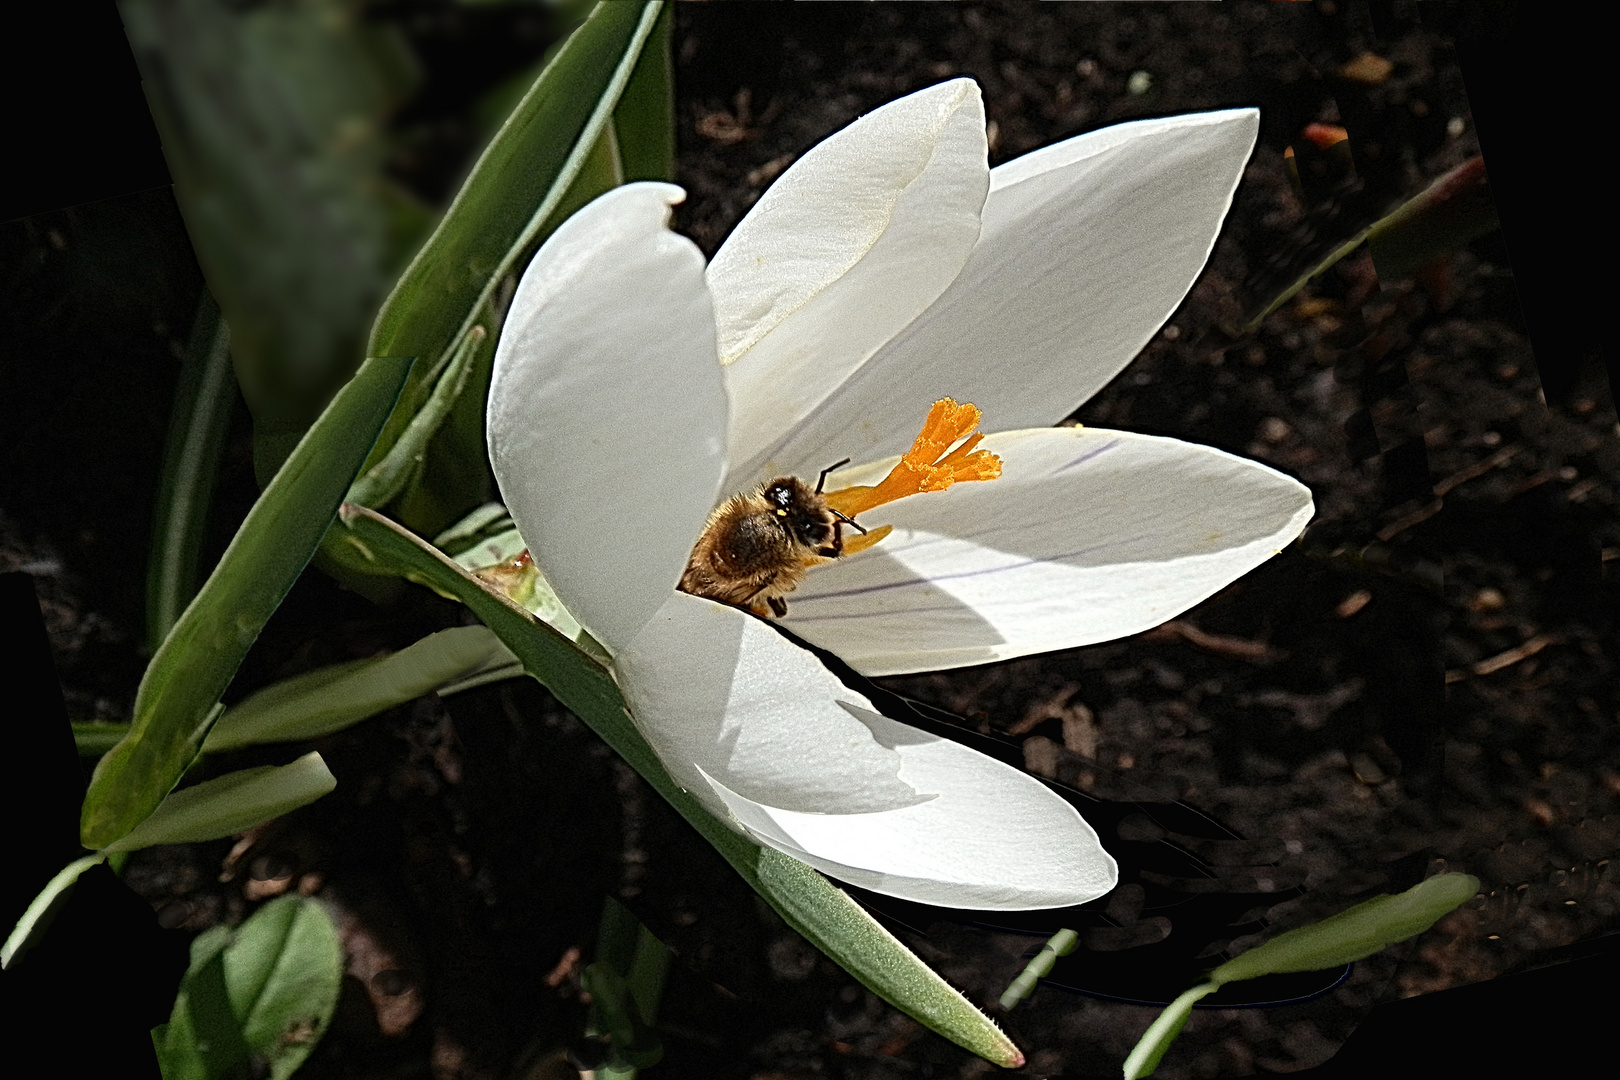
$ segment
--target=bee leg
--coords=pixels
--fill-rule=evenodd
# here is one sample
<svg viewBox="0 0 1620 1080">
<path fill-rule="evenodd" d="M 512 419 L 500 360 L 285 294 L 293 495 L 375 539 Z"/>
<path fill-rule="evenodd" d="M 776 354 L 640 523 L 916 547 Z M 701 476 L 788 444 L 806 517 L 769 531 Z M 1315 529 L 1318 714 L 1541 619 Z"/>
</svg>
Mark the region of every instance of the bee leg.
<svg viewBox="0 0 1620 1080">
<path fill-rule="evenodd" d="M 842 553 L 843 545 L 841 532 L 842 522 L 836 519 L 833 523 L 833 537 L 830 544 L 816 549 L 816 554 L 824 558 L 838 558 Z"/>
<path fill-rule="evenodd" d="M 772 611 L 778 618 L 785 617 L 787 610 L 787 604 L 783 598 L 776 596 L 768 597 L 768 603 Z"/>
<path fill-rule="evenodd" d="M 768 617 L 768 612 L 761 604 L 758 598 L 779 575 L 772 571 L 754 591 L 741 600 L 736 602 L 736 606 L 741 607 L 762 618 Z M 770 610 L 777 611 L 776 606 L 780 601 L 776 598 L 769 598 Z M 785 611 L 785 602 L 782 609 L 776 613 L 779 617 Z"/>
<path fill-rule="evenodd" d="M 844 524 L 848 524 L 863 535 L 867 534 L 868 530 L 850 517 L 836 510 L 831 510 L 837 520 L 835 523 L 835 530 L 839 529 Z"/>
</svg>

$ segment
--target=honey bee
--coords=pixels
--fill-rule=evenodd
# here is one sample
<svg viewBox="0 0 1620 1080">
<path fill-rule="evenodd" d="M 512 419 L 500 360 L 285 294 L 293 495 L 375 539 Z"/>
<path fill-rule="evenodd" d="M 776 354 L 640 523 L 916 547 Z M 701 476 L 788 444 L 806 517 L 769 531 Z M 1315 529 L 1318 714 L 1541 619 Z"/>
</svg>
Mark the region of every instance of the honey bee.
<svg viewBox="0 0 1620 1080">
<path fill-rule="evenodd" d="M 763 484 L 752 492 L 736 495 L 717 508 L 710 516 L 693 549 L 678 588 L 682 591 L 748 610 L 761 617 L 784 617 L 788 609 L 784 596 L 795 589 L 810 568 L 840 557 L 844 551 L 842 528 L 846 524 L 864 535 L 867 530 L 843 513 L 830 506 L 822 491 L 828 474 L 849 462 L 847 458 L 823 470 L 814 489 L 797 477 L 780 477 Z"/>
</svg>

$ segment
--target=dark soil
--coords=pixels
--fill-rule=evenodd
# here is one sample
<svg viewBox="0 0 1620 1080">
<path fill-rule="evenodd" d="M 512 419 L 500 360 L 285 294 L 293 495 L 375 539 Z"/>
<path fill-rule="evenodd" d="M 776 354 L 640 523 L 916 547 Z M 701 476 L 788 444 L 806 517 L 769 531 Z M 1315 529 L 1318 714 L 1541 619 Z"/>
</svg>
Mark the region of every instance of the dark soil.
<svg viewBox="0 0 1620 1080">
<path fill-rule="evenodd" d="M 1300 1070 L 1327 1060 L 1374 1003 L 1491 979 L 1620 928 L 1620 651 L 1617 647 L 1620 429 L 1600 367 L 1547 406 L 1500 232 L 1478 239 L 1407 280 L 1380 280 L 1363 249 L 1309 285 L 1250 336 L 1228 334 L 1278 268 L 1480 151 L 1453 48 L 1394 4 L 1376 27 L 1362 8 L 1313 5 L 684 5 L 677 14 L 680 228 L 711 253 L 769 182 L 814 142 L 880 104 L 949 76 L 976 78 L 992 125 L 992 163 L 1122 119 L 1250 103 L 1263 107 L 1262 137 L 1208 269 L 1162 333 L 1076 419 L 1183 438 L 1268 462 L 1312 487 L 1318 516 L 1297 545 L 1168 626 L 1131 640 L 973 669 L 883 681 L 1013 749 L 1030 770 L 1085 793 L 1126 869 L 1122 890 L 1064 919 L 1086 931 L 1082 947 L 1048 985 L 1002 1019 L 1041 1076 L 1111 1077 L 1157 1009 L 1120 1000 L 1174 994 L 1222 955 L 1444 868 L 1478 875 L 1483 893 L 1418 939 L 1358 964 L 1339 986 L 1309 1000 L 1267 1008 L 1199 1010 L 1156 1075 L 1172 1079 Z M 338 1018 L 301 1076 L 549 1077 L 565 1075 L 554 1055 L 581 1035 L 580 983 L 605 895 L 619 898 L 678 955 L 658 1022 L 667 1055 L 648 1080 L 975 1077 L 994 1070 L 885 1005 L 785 927 L 667 805 L 538 685 L 524 679 L 417 702 L 315 743 L 340 781 L 335 794 L 237 841 L 150 850 L 131 858 L 123 879 L 192 935 L 289 888 L 322 897 L 338 917 L 351 958 Z M 4 225 L 8 357 L 0 568 L 34 575 L 72 718 L 126 720 L 141 670 L 143 559 L 177 358 L 202 284 L 169 193 L 160 189 Z M 232 698 L 313 666 L 399 647 L 464 615 L 426 592 L 382 610 L 310 570 L 267 629 L 231 690 Z M 481 39 L 503 35 L 502 8 L 415 25 L 419 52 L 432 59 L 401 177 L 433 192 L 458 170 L 442 116 L 467 118 L 473 96 L 458 81 Z M 1041 939 L 878 904 L 922 956 L 989 1007 Z M 230 438 L 215 509 L 216 555 L 255 495 L 246 412 Z M 1359 171 L 1351 186 L 1299 137 L 1310 122 L 1344 125 Z M 1395 62 L 1375 85 L 1334 75 L 1366 50 Z M 308 748 L 273 747 L 234 756 L 222 769 L 284 761 Z M 1290 181 L 1282 151 L 1299 147 L 1302 188 Z"/>
</svg>

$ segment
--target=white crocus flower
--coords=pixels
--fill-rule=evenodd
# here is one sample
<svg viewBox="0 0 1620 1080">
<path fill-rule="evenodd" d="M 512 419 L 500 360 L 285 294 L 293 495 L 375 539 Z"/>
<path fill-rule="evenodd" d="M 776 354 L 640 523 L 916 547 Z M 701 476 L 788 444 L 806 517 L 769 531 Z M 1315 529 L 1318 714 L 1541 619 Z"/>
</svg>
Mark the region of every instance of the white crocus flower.
<svg viewBox="0 0 1620 1080">
<path fill-rule="evenodd" d="M 492 461 L 505 502 L 561 601 L 605 647 L 636 722 L 678 783 L 732 826 L 845 882 L 941 906 L 1021 910 L 1085 902 L 1113 888 L 1117 867 L 1076 811 L 1030 776 L 959 745 L 884 718 L 809 653 L 744 611 L 675 591 L 695 541 L 718 502 L 778 474 L 809 477 L 846 456 L 865 463 L 833 474 L 833 489 L 882 478 L 935 400 L 947 396 L 981 407 L 1002 476 L 861 511 L 862 524 L 893 529 L 871 548 L 815 568 L 789 600 L 784 626 L 871 676 L 939 669 L 1094 643 L 1141 632 L 1175 616 L 1261 563 L 1300 533 L 1313 510 L 1308 490 L 1283 474 L 1206 447 L 1117 431 L 1051 427 L 1118 373 L 1176 308 L 1207 259 L 1256 136 L 1258 114 L 1250 108 L 1128 123 L 1080 136 L 989 170 L 981 98 L 974 82 L 956 79 L 869 113 L 807 153 L 760 199 L 707 269 L 696 246 L 667 228 L 680 188 L 643 182 L 612 190 L 563 223 L 533 259 L 514 297 L 496 356 L 487 418 Z"/>
</svg>

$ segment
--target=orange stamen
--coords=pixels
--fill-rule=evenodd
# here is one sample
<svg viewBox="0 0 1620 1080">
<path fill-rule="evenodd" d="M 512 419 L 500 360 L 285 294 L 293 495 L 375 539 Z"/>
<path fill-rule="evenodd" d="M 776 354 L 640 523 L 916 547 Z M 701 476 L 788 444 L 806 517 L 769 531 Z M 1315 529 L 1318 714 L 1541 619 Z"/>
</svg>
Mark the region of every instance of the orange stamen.
<svg viewBox="0 0 1620 1080">
<path fill-rule="evenodd" d="M 959 405 L 947 397 L 934 403 L 919 435 L 894 469 L 878 485 L 851 487 L 829 493 L 826 500 L 833 509 L 849 517 L 914 494 L 944 490 L 957 481 L 991 480 L 1001 476 L 1001 459 L 992 453 L 975 449 L 984 436 L 974 432 L 981 418 L 980 410 L 972 404 Z M 846 540 L 844 552 L 850 554 L 851 541 Z M 949 449 L 960 440 L 965 440 L 954 450 Z M 877 541 L 869 540 L 863 547 Z"/>
<path fill-rule="evenodd" d="M 842 555 L 846 557 L 856 554 L 871 547 L 879 542 L 893 531 L 893 525 L 884 525 L 864 533 L 846 536 L 842 542 Z"/>
</svg>

